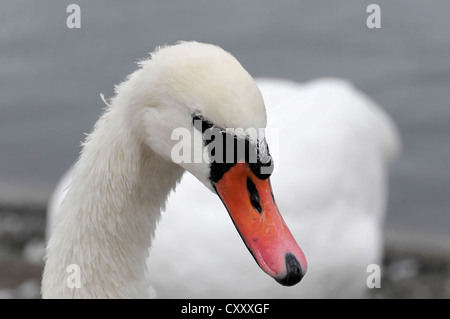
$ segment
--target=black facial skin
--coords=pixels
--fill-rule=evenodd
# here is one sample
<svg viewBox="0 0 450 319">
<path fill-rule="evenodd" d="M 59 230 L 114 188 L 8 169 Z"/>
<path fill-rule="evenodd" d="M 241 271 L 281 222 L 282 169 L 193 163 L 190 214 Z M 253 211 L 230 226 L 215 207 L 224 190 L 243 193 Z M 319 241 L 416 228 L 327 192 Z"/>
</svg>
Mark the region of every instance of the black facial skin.
<svg viewBox="0 0 450 319">
<path fill-rule="evenodd" d="M 202 132 L 204 145 L 206 146 L 213 160 L 210 165 L 210 180 L 217 194 L 216 184 L 222 178 L 224 174 L 240 161 L 244 159 L 256 177 L 263 180 L 269 178 L 273 170 L 273 162 L 269 152 L 265 141 L 257 141 L 256 144 L 250 142 L 248 138 L 240 138 L 222 128 L 216 126 L 198 113 L 192 115 L 194 127 L 199 131 Z M 285 256 L 285 260 L 287 275 L 283 278 L 274 278 L 277 282 L 285 286 L 291 286 L 296 284 L 302 279 L 303 275 L 300 264 L 294 255 L 288 252 Z M 246 183 L 249 200 L 254 209 L 260 214 L 262 213 L 261 199 L 252 177 L 248 176 Z M 215 138 L 221 134 L 223 144 L 223 149 L 221 154 L 216 154 L 216 149 L 211 145 Z M 258 263 L 253 251 L 249 247 L 237 226 L 236 228 L 238 232 L 254 259 Z M 227 157 L 227 150 L 233 150 L 233 158 Z M 245 146 L 244 153 L 239 154 L 238 149 L 242 150 L 241 146 Z M 231 217 L 228 207 L 225 205 L 226 208 Z M 272 199 L 274 200 L 272 192 L 271 193 Z M 222 197 L 218 197 L 223 201 Z"/>
<path fill-rule="evenodd" d="M 262 179 L 268 179 L 273 170 L 273 162 L 267 147 L 265 141 L 257 141 L 256 145 L 247 138 L 240 138 L 222 128 L 216 126 L 198 113 L 194 113 L 192 116 L 194 127 L 203 134 L 203 142 L 212 156 L 216 158 L 210 163 L 210 179 L 213 185 L 219 181 L 227 171 L 231 169 L 235 164 L 244 159 L 257 178 Z M 223 148 L 221 154 L 215 154 L 216 150 L 210 145 L 218 134 L 222 134 Z M 227 157 L 227 149 L 230 150 L 232 146 L 233 152 L 229 152 Z M 245 149 L 244 153 L 237 151 Z M 265 149 L 265 152 L 261 153 L 261 149 Z"/>
</svg>

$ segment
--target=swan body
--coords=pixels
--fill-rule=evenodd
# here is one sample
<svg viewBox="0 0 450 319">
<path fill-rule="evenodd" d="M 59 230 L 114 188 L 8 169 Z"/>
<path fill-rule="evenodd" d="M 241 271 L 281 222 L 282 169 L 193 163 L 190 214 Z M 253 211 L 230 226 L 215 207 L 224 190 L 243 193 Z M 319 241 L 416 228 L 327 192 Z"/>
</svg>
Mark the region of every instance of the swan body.
<svg viewBox="0 0 450 319">
<path fill-rule="evenodd" d="M 151 58 L 140 63 L 140 68 L 116 88 L 116 95 L 108 103 L 106 110 L 84 142 L 82 151 L 74 169 L 70 186 L 58 210 L 54 227 L 47 246 L 46 259 L 42 282 L 42 294 L 44 298 L 133 298 L 146 296 L 147 290 L 145 275 L 147 258 L 156 226 L 168 196 L 181 178 L 184 171 L 188 171 L 208 189 L 220 197 L 247 247 L 262 270 L 283 285 L 294 285 L 302 279 L 307 267 L 305 257 L 287 228 L 276 206 L 270 185 L 271 159 L 264 137 L 251 133 L 266 127 L 266 112 L 261 94 L 253 79 L 232 55 L 216 46 L 194 42 L 182 42 L 176 45 L 160 48 L 151 54 Z M 193 145 L 203 145 L 201 161 L 175 161 L 173 151 L 178 144 L 172 133 L 181 129 L 190 134 L 186 139 Z M 225 162 L 212 147 L 222 135 L 235 143 L 245 143 L 248 147 L 245 154 L 236 154 Z M 240 132 L 230 133 L 224 128 L 243 128 Z M 184 263 L 176 255 L 171 262 Z M 208 134 L 217 134 L 214 143 Z"/>
<path fill-rule="evenodd" d="M 308 258 L 309 271 L 300 284 L 289 288 L 281 287 L 262 273 L 253 271 L 254 263 L 244 247 L 239 247 L 239 240 L 228 217 L 220 213 L 223 207 L 214 194 L 206 191 L 201 183 L 192 175 L 186 174 L 170 197 L 162 219 L 158 226 L 148 261 L 148 276 L 146 281 L 156 292 L 157 297 L 172 298 L 362 298 L 368 291 L 366 283 L 368 265 L 382 263 L 383 232 L 382 227 L 386 209 L 389 167 L 398 156 L 400 143 L 395 125 L 379 106 L 343 79 L 321 79 L 302 84 L 278 79 L 256 79 L 265 102 L 268 115 L 268 142 L 276 163 L 271 181 L 277 193 L 277 202 L 291 231 L 303 247 Z M 49 229 L 72 178 L 73 168 L 61 178 L 49 204 Z M 217 275 L 217 269 L 226 268 Z"/>
</svg>

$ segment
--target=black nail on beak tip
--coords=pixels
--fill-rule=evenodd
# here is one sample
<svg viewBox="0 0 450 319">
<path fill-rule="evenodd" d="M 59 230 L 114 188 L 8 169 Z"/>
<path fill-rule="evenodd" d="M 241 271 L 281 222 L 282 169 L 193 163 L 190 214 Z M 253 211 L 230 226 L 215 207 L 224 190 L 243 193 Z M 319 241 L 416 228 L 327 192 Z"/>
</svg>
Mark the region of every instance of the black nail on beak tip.
<svg viewBox="0 0 450 319">
<path fill-rule="evenodd" d="M 285 257 L 286 271 L 286 276 L 283 278 L 279 279 L 275 279 L 276 281 L 282 285 L 287 286 L 292 286 L 300 282 L 304 275 L 304 273 L 301 268 L 300 264 L 296 257 L 292 254 L 290 253 L 286 253 Z"/>
</svg>

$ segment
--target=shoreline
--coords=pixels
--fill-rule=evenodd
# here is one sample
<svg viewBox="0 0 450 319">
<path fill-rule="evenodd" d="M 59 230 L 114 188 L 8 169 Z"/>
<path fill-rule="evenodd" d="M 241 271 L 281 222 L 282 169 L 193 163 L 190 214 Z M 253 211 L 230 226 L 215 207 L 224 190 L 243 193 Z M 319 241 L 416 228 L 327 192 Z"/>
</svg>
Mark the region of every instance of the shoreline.
<svg viewBox="0 0 450 319">
<path fill-rule="evenodd" d="M 386 236 L 384 261 L 381 270 L 381 287 L 369 289 L 368 298 L 377 299 L 398 299 L 409 298 L 432 299 L 450 298 L 450 249 L 443 238 L 419 238 L 406 234 L 388 232 Z M 45 244 L 46 207 L 29 205 L 21 207 L 17 206 L 0 205 L 0 299 L 8 298 L 40 299 L 40 283 L 43 267 L 42 254 Z"/>
</svg>

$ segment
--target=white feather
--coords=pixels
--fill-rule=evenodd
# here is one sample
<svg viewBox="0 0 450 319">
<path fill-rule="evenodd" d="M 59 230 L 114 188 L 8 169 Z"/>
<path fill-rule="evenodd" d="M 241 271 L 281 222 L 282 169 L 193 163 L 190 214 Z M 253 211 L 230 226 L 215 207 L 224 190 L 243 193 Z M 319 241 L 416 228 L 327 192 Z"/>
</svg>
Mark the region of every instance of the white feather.
<svg viewBox="0 0 450 319">
<path fill-rule="evenodd" d="M 246 72 L 241 74 L 234 58 L 213 46 L 208 46 L 200 54 L 198 43 L 182 43 L 166 55 L 163 48 L 152 55 L 154 62 L 146 61 L 140 64 L 150 69 L 145 81 L 158 84 L 150 89 L 142 82 L 142 74 L 137 72 L 117 88 L 117 97 L 112 100 L 107 111 L 85 143 L 84 151 L 75 169 L 69 170 L 59 183 L 49 204 L 48 233 L 52 232 L 55 216 L 59 210 L 58 222 L 49 244 L 49 253 L 43 281 L 43 297 L 141 297 L 150 282 L 159 297 L 248 298 L 363 297 L 366 292 L 367 265 L 381 262 L 383 237 L 382 229 L 388 190 L 387 178 L 389 166 L 399 152 L 399 138 L 394 124 L 382 109 L 350 84 L 340 79 L 323 79 L 303 84 L 274 79 L 259 79 L 258 83 L 268 111 L 268 129 L 277 129 L 279 139 L 269 140 L 269 147 L 275 159 L 276 169 L 271 178 L 277 204 L 295 238 L 304 249 L 309 265 L 306 277 L 296 287 L 284 288 L 259 270 L 242 242 L 218 197 L 205 189 L 200 173 L 193 172 L 201 182 L 188 173 L 169 199 L 166 210 L 157 229 L 150 256 L 147 261 L 148 246 L 167 195 L 181 176 L 182 169 L 164 159 L 164 149 L 171 148 L 166 138 L 173 125 L 184 125 L 181 103 L 193 105 L 220 124 L 241 127 L 264 126 L 266 119 L 259 92 L 252 87 Z M 143 137 L 154 151 L 146 150 L 126 125 L 137 125 L 130 115 L 130 105 L 147 105 L 156 100 L 165 107 L 144 117 L 169 125 L 156 132 L 148 125 Z M 69 290 L 64 287 L 66 273 L 63 266 L 69 263 L 77 263 L 88 270 L 83 274 L 85 289 Z M 213 78 L 223 73 L 244 85 L 225 95 L 215 87 L 231 80 Z M 222 63 L 224 58 L 224 68 L 218 73 L 192 73 L 194 69 L 210 68 L 211 64 Z M 187 67 L 176 64 L 187 53 L 201 59 Z M 201 55 L 221 52 L 207 65 Z M 171 65 L 170 76 L 155 65 Z M 230 102 L 248 106 L 243 113 Z M 167 87 L 171 89 L 172 106 L 167 98 Z M 95 285 L 87 283 L 92 278 L 103 280 Z M 63 202 L 69 183 L 73 186 Z M 85 264 L 99 261 L 95 268 Z M 88 180 L 93 187 L 86 193 Z M 81 220 L 85 221 L 83 229 L 77 224 Z M 68 256 L 78 256 L 81 260 L 72 260 Z M 146 261 L 149 271 L 144 275 Z M 202 85 L 193 87 L 191 81 Z M 227 109 L 225 114 L 218 104 Z"/>
</svg>

